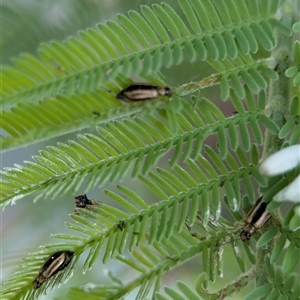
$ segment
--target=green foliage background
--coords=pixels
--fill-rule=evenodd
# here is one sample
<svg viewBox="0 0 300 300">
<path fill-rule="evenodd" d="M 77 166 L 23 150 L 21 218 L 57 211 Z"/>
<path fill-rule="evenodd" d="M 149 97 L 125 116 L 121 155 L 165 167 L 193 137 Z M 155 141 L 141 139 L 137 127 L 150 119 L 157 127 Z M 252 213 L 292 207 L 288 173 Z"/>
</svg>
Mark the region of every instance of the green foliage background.
<svg viewBox="0 0 300 300">
<path fill-rule="evenodd" d="M 55 299 L 122 299 L 219 299 L 234 295 L 238 299 L 256 299 L 269 294 L 269 299 L 296 299 L 299 295 L 299 221 L 293 207 L 272 203 L 273 219 L 249 244 L 239 241 L 238 236 L 242 226 L 243 212 L 249 210 L 260 193 L 267 201 L 296 177 L 299 170 L 269 180 L 259 173 L 258 166 L 262 159 L 284 147 L 299 143 L 299 67 L 299 18 L 296 1 L 239 1 L 178 0 L 156 4 L 152 1 L 55 1 L 33 2 L 2 1 L 2 21 L 1 140 L 2 158 L 1 207 L 7 207 L 1 216 L 4 220 L 2 230 L 3 271 L 18 263 L 22 266 L 12 275 L 5 274 L 0 296 L 4 299 L 30 299 L 48 291 L 47 298 L 54 299 L 50 290 L 71 277 L 67 284 L 60 287 Z M 114 96 L 133 81 L 144 81 L 173 88 L 173 96 L 135 104 L 119 102 Z M 48 254 L 66 249 L 75 251 L 76 257 L 69 268 L 47 282 L 35 293 L 31 284 Z M 66 216 L 74 211 L 73 196 L 86 192 L 89 197 L 102 202 L 98 206 Z M 51 232 L 62 232 L 49 238 Z M 94 284 L 82 287 L 88 281 Z M 104 274 L 104 267 L 110 271 Z M 40 200 L 34 204 L 30 200 Z"/>
</svg>

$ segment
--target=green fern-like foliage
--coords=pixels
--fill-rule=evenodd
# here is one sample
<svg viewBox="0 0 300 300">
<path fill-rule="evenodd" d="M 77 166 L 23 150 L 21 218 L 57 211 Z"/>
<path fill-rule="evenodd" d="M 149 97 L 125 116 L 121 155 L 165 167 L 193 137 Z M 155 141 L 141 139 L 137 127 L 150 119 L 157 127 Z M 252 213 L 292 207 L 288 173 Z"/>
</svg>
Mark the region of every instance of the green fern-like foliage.
<svg viewBox="0 0 300 300">
<path fill-rule="evenodd" d="M 299 297 L 299 204 L 294 205 L 282 216 L 281 204 L 272 201 L 273 197 L 299 175 L 298 169 L 286 174 L 268 178 L 259 173 L 259 163 L 270 154 L 284 147 L 297 144 L 300 139 L 299 46 L 296 1 L 266 0 L 262 1 L 240 0 L 221 1 L 195 0 L 179 0 L 177 9 L 165 3 L 141 7 L 141 12 L 129 11 L 127 15 L 118 15 L 117 20 L 100 24 L 62 42 L 56 41 L 41 44 L 37 55 L 25 54 L 13 59 L 11 64 L 2 68 L 1 102 L 2 152 L 42 141 L 49 144 L 30 160 L 1 171 L 1 208 L 21 200 L 30 195 L 41 201 L 57 200 L 69 191 L 76 197 L 83 189 L 87 194 L 93 187 L 102 188 L 108 182 L 116 183 L 117 190 L 105 189 L 103 197 L 109 198 L 107 203 L 102 202 L 100 196 L 85 207 L 76 208 L 66 223 L 69 233 L 54 234 L 59 242 L 46 245 L 40 250 L 30 254 L 16 273 L 2 283 L 1 299 L 28 299 L 37 298 L 50 289 L 55 289 L 72 276 L 82 254 L 87 253 L 82 269 L 85 274 L 101 259 L 104 265 L 114 259 L 134 275 L 123 282 L 113 272 L 108 272 L 109 284 L 100 284 L 97 279 L 93 284 L 70 287 L 60 299 L 123 299 L 132 292 L 136 299 L 222 299 L 238 292 L 254 281 L 257 288 L 246 295 L 246 299 L 258 299 L 262 297 L 292 299 Z M 169 86 L 168 69 L 183 66 L 187 61 L 199 69 L 207 64 L 211 73 L 206 77 L 194 82 L 187 81 L 171 87 L 173 97 L 162 97 L 137 103 L 125 102 L 116 99 L 116 95 L 137 79 L 154 85 Z M 268 207 L 273 217 L 249 243 L 242 242 L 239 237 L 243 223 L 243 212 L 249 210 L 260 194 L 270 203 Z M 72 251 L 76 254 L 69 265 L 34 291 L 32 283 L 48 256 L 59 251 Z M 184 276 L 177 278 L 177 286 L 163 286 L 163 280 L 167 274 L 190 259 L 201 262 L 192 284 Z M 211 290 L 212 284 L 228 273 L 224 267 L 224 250 L 230 252 L 239 269 L 239 276 L 221 288 Z M 63 134 L 80 131 L 77 137 L 63 142 Z M 135 185 L 142 186 L 146 193 L 142 195 L 135 191 Z M 210 94 L 202 96 L 208 88 L 218 97 L 216 102 Z M 235 114 L 225 112 L 222 108 L 224 101 Z M 159 200 L 155 203 L 147 201 L 145 195 L 150 195 Z M 119 183 L 123 180 L 135 180 L 132 186 Z M 51 139 L 59 136 L 62 140 L 54 146 Z"/>
</svg>

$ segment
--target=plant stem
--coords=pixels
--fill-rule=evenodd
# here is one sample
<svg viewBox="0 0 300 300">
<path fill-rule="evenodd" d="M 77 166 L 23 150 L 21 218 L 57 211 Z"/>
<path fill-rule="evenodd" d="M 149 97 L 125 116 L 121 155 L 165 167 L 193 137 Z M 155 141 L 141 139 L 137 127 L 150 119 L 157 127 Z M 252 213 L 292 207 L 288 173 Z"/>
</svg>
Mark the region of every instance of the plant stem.
<svg viewBox="0 0 300 300">
<path fill-rule="evenodd" d="M 281 128 L 289 117 L 290 95 L 289 96 L 290 84 L 290 79 L 285 76 L 285 70 L 291 66 L 293 37 L 291 36 L 287 36 L 275 30 L 275 34 L 277 41 L 277 47 L 273 52 L 271 57 L 275 63 L 275 68 L 274 68 L 278 75 L 278 79 L 275 81 L 272 79 L 270 83 L 267 104 L 264 112 Z M 277 239 L 274 239 L 263 247 L 257 250 L 257 265 L 256 263 L 257 271 L 256 286 L 261 286 L 268 283 L 268 276 L 265 265 L 265 256 L 272 252 Z M 280 137 L 266 130 L 266 133 L 262 160 L 281 149 L 284 140 L 279 138 Z M 291 2 L 288 1 L 284 3 L 281 11 L 283 15 L 282 18 L 286 25 L 290 27 L 292 23 L 292 17 L 293 11 Z M 276 218 L 280 217 L 278 212 L 274 214 Z"/>
</svg>

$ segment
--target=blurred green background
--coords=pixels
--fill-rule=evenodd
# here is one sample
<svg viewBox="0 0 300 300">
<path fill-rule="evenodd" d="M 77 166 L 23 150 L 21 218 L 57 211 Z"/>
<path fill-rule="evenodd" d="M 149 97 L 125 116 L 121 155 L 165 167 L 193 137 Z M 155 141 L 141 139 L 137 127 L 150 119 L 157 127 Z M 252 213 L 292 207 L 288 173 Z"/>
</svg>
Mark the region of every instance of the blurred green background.
<svg viewBox="0 0 300 300">
<path fill-rule="evenodd" d="M 1 65 L 11 64 L 11 60 L 24 52 L 28 52 L 36 55 L 39 44 L 53 40 L 63 40 L 79 31 L 108 20 L 116 20 L 117 13 L 124 14 L 129 10 L 140 10 L 140 5 L 151 5 L 160 1 L 141 0 L 2 0 L 1 5 L 2 20 L 1 25 Z M 36 251 L 39 246 L 55 242 L 50 236 L 51 233 L 58 233 L 67 232 L 63 223 L 70 220 L 68 216 L 74 209 L 73 197 L 86 191 L 82 190 L 75 194 L 71 192 L 56 200 L 42 199 L 32 205 L 33 195 L 17 202 L 15 206 L 7 207 L 1 214 L 1 280 L 7 279 L 16 269 L 16 265 L 22 263 L 22 258 L 26 257 L 28 253 Z M 194 64 L 186 62 L 169 70 L 162 69 L 162 73 L 166 76 L 166 82 L 172 87 L 195 80 L 199 80 L 211 74 L 209 66 L 197 60 Z M 202 270 L 199 257 L 173 270 L 165 276 L 163 284 L 173 285 L 178 278 L 194 286 L 196 277 Z M 1 168 L 11 167 L 15 164 L 21 164 L 25 160 L 32 160 L 30 156 L 38 154 L 38 150 L 44 149 L 50 141 L 7 152 L 1 155 Z M 80 269 L 84 260 L 84 256 L 74 271 L 74 278 L 73 276 L 67 285 L 81 285 L 91 282 L 96 284 L 108 282 L 100 259 L 91 271 L 83 275 Z M 230 250 L 226 249 L 224 258 L 225 276 L 224 282 L 230 282 L 239 272 Z M 122 183 L 132 188 L 140 195 L 150 202 L 159 201 L 143 185 L 129 178 Z M 216 98 L 218 94 L 218 87 L 213 89 L 208 89 L 201 94 L 218 102 L 220 107 L 227 115 L 231 115 L 234 109 Z M 127 281 L 131 278 L 120 263 L 114 261 L 105 266 L 118 277 Z M 108 200 L 104 198 L 103 189 L 113 189 L 116 183 L 106 186 L 102 189 L 94 189 L 88 193 L 88 197 L 104 202 Z M 65 286 L 61 285 L 60 289 L 43 297 L 43 300 L 54 299 L 55 295 L 62 297 Z M 65 142 L 69 139 L 76 139 L 76 133 L 51 140 L 51 144 L 55 145 L 58 141 Z M 170 4 L 178 11 L 177 1 L 172 0 L 163 1 Z M 159 164 L 164 167 L 168 166 L 168 157 Z M 222 281 L 213 286 L 215 290 L 221 287 Z M 230 299 L 243 299 L 243 293 Z M 135 299 L 133 292 L 127 299 Z M 215 147 L 215 140 L 210 141 Z"/>
</svg>

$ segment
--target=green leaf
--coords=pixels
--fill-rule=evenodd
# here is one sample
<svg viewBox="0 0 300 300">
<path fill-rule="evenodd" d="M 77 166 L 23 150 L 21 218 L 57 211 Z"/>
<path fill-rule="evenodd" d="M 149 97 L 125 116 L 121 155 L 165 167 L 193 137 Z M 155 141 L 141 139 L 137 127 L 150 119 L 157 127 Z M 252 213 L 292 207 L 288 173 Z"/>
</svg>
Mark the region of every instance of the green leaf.
<svg viewBox="0 0 300 300">
<path fill-rule="evenodd" d="M 261 236 L 257 242 L 257 246 L 260 247 L 264 246 L 266 244 L 277 235 L 278 231 L 278 227 L 274 227 L 270 229 Z"/>
<path fill-rule="evenodd" d="M 266 116 L 262 114 L 259 119 L 266 128 L 274 134 L 278 134 L 279 132 L 279 128 L 271 119 Z"/>
<path fill-rule="evenodd" d="M 272 285 L 268 283 L 269 284 L 266 284 L 257 288 L 251 292 L 246 295 L 245 300 L 251 300 L 260 299 L 262 297 L 266 296 L 270 293 L 272 289 Z"/>
<path fill-rule="evenodd" d="M 293 127 L 294 127 L 295 124 L 293 119 L 289 119 L 291 120 L 288 120 L 280 130 L 279 134 L 279 138 L 284 138 L 291 132 Z"/>
<path fill-rule="evenodd" d="M 250 149 L 250 138 L 248 134 L 248 131 L 246 123 L 245 124 L 244 120 L 242 120 L 239 122 L 240 136 L 243 147 L 246 151 L 249 151 Z"/>
<path fill-rule="evenodd" d="M 299 277 L 298 274 L 294 273 L 290 273 L 292 274 L 289 274 L 285 280 L 283 287 L 283 289 L 287 292 L 291 292 L 289 291 L 293 290 L 293 288 L 295 284 L 295 283 L 299 281 Z"/>
<path fill-rule="evenodd" d="M 295 243 L 293 242 L 291 242 L 288 246 L 285 253 L 282 265 L 282 268 L 283 276 L 286 276 L 292 272 L 298 263 L 300 259 L 296 259 L 298 251 L 299 250 L 295 247 Z"/>
<path fill-rule="evenodd" d="M 281 254 L 286 242 L 286 236 L 282 233 L 279 238 L 273 250 L 272 251 L 270 259 L 271 264 L 273 264 L 278 258 L 280 254 Z"/>
<path fill-rule="evenodd" d="M 180 281 L 178 281 L 177 284 L 178 287 L 181 291 L 186 297 L 186 299 L 191 299 L 200 300 L 200 297 L 191 290 L 184 282 Z"/>
<path fill-rule="evenodd" d="M 196 34 L 200 35 L 202 31 L 199 23 L 195 14 L 195 13 L 188 0 L 183 0 L 178 2 L 189 24 L 193 30 Z"/>
<path fill-rule="evenodd" d="M 275 289 L 273 289 L 266 298 L 266 300 L 274 300 L 278 299 L 278 298 L 280 294 L 279 290 Z"/>
<path fill-rule="evenodd" d="M 168 295 L 174 299 L 181 300 L 185 300 L 185 298 L 176 291 L 173 289 L 169 287 L 165 287 L 165 291 L 167 295 Z"/>
</svg>

